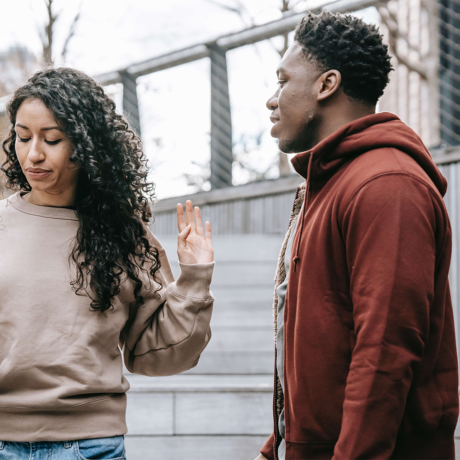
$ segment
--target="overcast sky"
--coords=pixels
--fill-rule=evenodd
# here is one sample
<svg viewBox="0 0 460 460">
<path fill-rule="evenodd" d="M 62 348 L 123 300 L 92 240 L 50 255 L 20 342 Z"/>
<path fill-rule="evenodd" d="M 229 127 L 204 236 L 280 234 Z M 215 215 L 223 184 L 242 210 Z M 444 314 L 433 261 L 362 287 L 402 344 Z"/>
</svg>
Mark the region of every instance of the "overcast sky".
<svg viewBox="0 0 460 460">
<path fill-rule="evenodd" d="M 56 40 L 55 57 L 58 64 L 62 46 L 73 18 L 80 11 L 81 16 L 75 36 L 70 44 L 66 65 L 80 69 L 93 76 L 162 54 L 166 52 L 209 40 L 250 25 L 264 23 L 281 17 L 278 7 L 282 0 L 240 0 L 247 7 L 243 18 L 203 0 L 55 0 L 55 11 L 61 11 L 55 27 Z M 193 190 L 187 186 L 184 173 L 198 173 L 209 158 L 210 105 L 209 62 L 204 59 L 199 61 L 143 77 L 138 79 L 141 115 L 141 126 L 145 150 L 151 164 L 151 176 L 157 185 L 158 198 L 185 194 Z M 276 68 L 280 59 L 275 47 L 277 43 L 274 39 L 228 52 L 228 59 L 234 141 L 238 144 L 236 150 L 241 149 L 240 139 L 245 139 L 250 147 L 256 137 L 261 136 L 262 144 L 249 155 L 249 161 L 256 168 L 263 170 L 276 160 L 277 152 L 276 142 L 269 136 L 270 124 L 265 102 L 276 89 Z M 0 53 L 15 45 L 26 46 L 39 56 L 41 45 L 36 24 L 43 24 L 46 18 L 46 11 L 42 0 L 0 0 Z M 249 174 L 235 166 L 234 184 L 244 183 L 250 178 Z M 376 23 L 379 17 L 372 7 L 359 14 L 367 21 Z M 106 89 L 120 105 L 121 89 L 119 85 Z M 228 5 L 234 5 L 236 0 L 219 0 Z M 307 2 L 302 1 L 297 8 L 306 8 Z M 276 177 L 277 171 L 275 167 L 271 171 L 272 177 Z M 315 0 L 316 4 L 325 1 Z"/>
</svg>

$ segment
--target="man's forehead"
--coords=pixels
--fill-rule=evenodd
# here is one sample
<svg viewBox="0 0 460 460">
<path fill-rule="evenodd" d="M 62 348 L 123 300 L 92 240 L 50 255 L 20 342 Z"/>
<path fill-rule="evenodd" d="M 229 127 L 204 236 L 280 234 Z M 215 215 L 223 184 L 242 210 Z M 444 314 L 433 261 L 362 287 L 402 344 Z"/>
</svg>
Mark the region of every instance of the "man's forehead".
<svg viewBox="0 0 460 460">
<path fill-rule="evenodd" d="M 284 72 L 288 72 L 300 66 L 304 66 L 305 68 L 306 63 L 304 59 L 304 54 L 302 46 L 295 41 L 288 49 L 282 59 L 277 69 L 277 74 Z"/>
</svg>

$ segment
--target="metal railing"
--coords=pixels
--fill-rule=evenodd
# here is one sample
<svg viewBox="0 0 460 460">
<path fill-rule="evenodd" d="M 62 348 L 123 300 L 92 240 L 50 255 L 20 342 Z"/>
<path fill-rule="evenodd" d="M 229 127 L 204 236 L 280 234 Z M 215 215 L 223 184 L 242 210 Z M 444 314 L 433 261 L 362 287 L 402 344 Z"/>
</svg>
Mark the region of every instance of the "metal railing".
<svg viewBox="0 0 460 460">
<path fill-rule="evenodd" d="M 209 58 L 211 63 L 210 69 L 211 75 L 211 176 L 210 180 L 212 188 L 224 188 L 232 185 L 232 171 L 233 157 L 231 111 L 228 87 L 227 64 L 226 53 L 231 50 L 275 37 L 292 31 L 307 11 L 296 13 L 291 11 L 284 14 L 281 19 L 223 36 L 216 39 L 152 58 L 142 62 L 132 64 L 125 68 L 100 75 L 94 78 L 101 84 L 108 85 L 119 83 L 123 84 L 123 111 L 133 127 L 140 133 L 141 120 L 139 114 L 139 106 L 136 82 L 136 78 L 205 58 Z M 318 12 L 324 9 L 336 12 L 351 12 L 380 4 L 385 4 L 387 0 L 339 0 L 326 3 L 312 10 Z M 4 111 L 7 98 L 1 98 L 0 103 L 0 114 Z"/>
<path fill-rule="evenodd" d="M 379 10 L 383 31 L 390 46 L 390 51 L 394 56 L 395 72 L 391 75 L 390 84 L 380 102 L 380 109 L 396 113 L 419 134 L 429 147 L 460 145 L 460 0 L 340 0 L 327 3 L 317 8 L 340 12 L 350 12 L 374 6 Z M 211 113 L 211 135 L 210 150 L 211 188 L 216 189 L 231 186 L 233 157 L 232 146 L 232 120 L 228 85 L 226 53 L 230 50 L 262 41 L 292 31 L 306 12 L 287 12 L 281 19 L 159 56 L 95 77 L 98 82 L 105 85 L 121 83 L 123 88 L 123 111 L 139 134 L 141 125 L 136 80 L 140 77 L 191 62 L 206 58 L 210 59 Z M 5 107 L 6 97 L 0 100 L 0 114 Z"/>
</svg>

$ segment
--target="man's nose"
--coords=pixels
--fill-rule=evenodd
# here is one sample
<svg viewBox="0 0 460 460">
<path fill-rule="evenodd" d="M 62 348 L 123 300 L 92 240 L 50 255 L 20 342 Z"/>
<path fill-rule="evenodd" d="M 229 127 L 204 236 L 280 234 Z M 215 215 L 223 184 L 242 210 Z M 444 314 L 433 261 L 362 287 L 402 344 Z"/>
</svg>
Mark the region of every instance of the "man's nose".
<svg viewBox="0 0 460 460">
<path fill-rule="evenodd" d="M 267 108 L 272 111 L 276 109 L 278 106 L 278 96 L 277 92 L 267 100 L 266 105 Z"/>
</svg>

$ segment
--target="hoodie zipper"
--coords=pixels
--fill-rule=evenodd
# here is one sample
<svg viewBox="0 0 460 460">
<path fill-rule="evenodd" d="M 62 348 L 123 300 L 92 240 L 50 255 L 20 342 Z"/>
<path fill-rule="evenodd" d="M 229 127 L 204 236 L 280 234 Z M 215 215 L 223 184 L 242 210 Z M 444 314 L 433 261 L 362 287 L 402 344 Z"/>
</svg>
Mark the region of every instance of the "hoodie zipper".
<svg viewBox="0 0 460 460">
<path fill-rule="evenodd" d="M 274 394 L 273 403 L 274 425 L 274 460 L 279 460 L 278 455 L 278 433 L 279 431 L 277 409 L 276 411 L 277 404 L 278 388 L 277 382 L 278 378 L 277 369 L 277 347 L 275 344 L 275 359 L 274 382 Z"/>
<path fill-rule="evenodd" d="M 310 185 L 311 167 L 314 153 L 311 151 L 308 164 L 308 168 L 307 172 L 304 208 L 302 212 L 300 225 L 299 236 L 297 243 L 296 251 L 294 259 L 294 272 L 296 272 L 297 263 L 300 259 L 299 252 L 300 248 L 300 244 L 304 226 L 304 218 L 308 208 L 310 195 Z"/>
<path fill-rule="evenodd" d="M 277 408 L 278 387 L 277 384 L 278 379 L 279 379 L 277 371 L 277 345 L 275 341 L 275 354 L 274 377 L 274 395 L 273 399 L 274 431 L 274 460 L 279 460 L 278 453 L 278 446 L 277 448 L 279 434 L 278 417 L 276 408 Z M 296 202 L 300 193 L 301 187 L 298 187 L 296 192 L 291 211 L 291 215 L 289 221 L 291 224 L 293 216 Z"/>
</svg>

